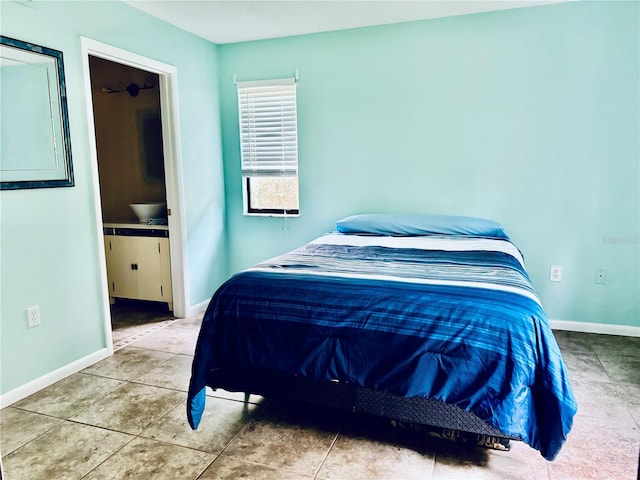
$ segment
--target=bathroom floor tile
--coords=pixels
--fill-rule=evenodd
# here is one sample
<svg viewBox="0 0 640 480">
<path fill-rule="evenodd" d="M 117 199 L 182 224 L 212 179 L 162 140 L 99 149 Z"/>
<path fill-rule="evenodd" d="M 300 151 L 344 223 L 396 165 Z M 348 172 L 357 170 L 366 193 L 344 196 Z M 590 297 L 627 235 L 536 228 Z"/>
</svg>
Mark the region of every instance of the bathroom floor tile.
<svg viewBox="0 0 640 480">
<path fill-rule="evenodd" d="M 583 480 L 608 478 L 619 479 L 633 479 L 637 473 L 640 443 L 635 435 L 626 433 L 623 428 L 612 428 L 605 419 L 577 415 L 574 420 L 573 429 L 569 434 L 566 442 L 556 459 L 548 464 L 551 479 L 579 479 Z"/>
<path fill-rule="evenodd" d="M 413 435 L 407 431 L 395 434 L 384 428 L 377 433 L 369 428 L 361 435 L 352 429 L 348 429 L 352 431 L 339 435 L 317 475 L 324 480 L 335 480 L 357 478 L 408 480 L 426 480 L 432 478 L 435 458 L 434 452 L 430 447 L 433 443 L 422 435 Z"/>
<path fill-rule="evenodd" d="M 136 335 L 153 333 L 174 324 L 177 320 L 173 319 L 165 319 L 167 320 L 158 321 L 151 323 L 133 323 L 122 328 L 117 330 L 114 330 L 113 333 L 132 335 Z"/>
<path fill-rule="evenodd" d="M 609 427 L 622 429 L 626 434 L 640 437 L 640 430 L 636 424 L 632 414 L 632 408 L 624 400 L 619 389 L 619 385 L 611 383 L 593 382 L 573 382 L 573 386 L 574 392 L 578 406 L 578 415 L 583 416 L 605 419 Z"/>
<path fill-rule="evenodd" d="M 190 330 L 195 332 L 199 332 L 202 323 L 204 312 L 185 318 L 179 319 L 174 323 L 173 322 L 172 327 L 177 328 L 181 328 Z"/>
<path fill-rule="evenodd" d="M 81 371 L 85 373 L 122 380 L 134 380 L 155 368 L 161 363 L 171 358 L 172 354 L 164 352 L 131 347 L 126 347 L 114 353 L 114 355 Z"/>
<path fill-rule="evenodd" d="M 616 383 L 613 387 L 618 397 L 626 404 L 638 427 L 640 427 L 640 384 Z"/>
<path fill-rule="evenodd" d="M 305 475 L 314 475 L 330 448 L 337 434 L 337 430 L 333 431 L 319 427 L 319 422 L 303 415 L 296 411 L 287 411 L 287 405 L 273 403 L 269 403 L 256 419 L 243 429 L 224 451 L 225 455 L 249 462 L 265 465 L 275 468 L 280 468 Z"/>
<path fill-rule="evenodd" d="M 140 383 L 187 392 L 188 390 L 191 373 L 191 369 L 193 361 L 193 357 L 184 355 L 174 354 L 165 361 L 135 380 L 136 383 Z"/>
<path fill-rule="evenodd" d="M 538 452 L 521 442 L 511 442 L 511 451 L 490 450 L 479 447 L 442 443 L 436 455 L 436 460 L 433 475 L 433 480 L 515 480 L 520 479 L 525 480 L 548 480 L 547 463 Z"/>
<path fill-rule="evenodd" d="M 170 411 L 185 400 L 186 395 L 181 392 L 140 384 L 128 383 L 106 396 L 98 400 L 89 408 L 73 417 L 73 421 L 101 427 L 136 435 L 148 426 Z"/>
<path fill-rule="evenodd" d="M 77 373 L 66 378 L 45 389 L 38 392 L 14 404 L 15 407 L 65 419 L 69 418 L 88 407 L 97 400 L 105 396 L 124 384 L 123 381 L 81 373 Z"/>
<path fill-rule="evenodd" d="M 608 375 L 614 383 L 628 383 L 640 385 L 640 357 L 633 357 L 625 356 L 621 358 L 615 359 L 611 357 L 601 358 L 601 361 Z"/>
<path fill-rule="evenodd" d="M 172 319 L 147 325 L 139 325 L 112 332 L 114 351 L 118 351 L 129 346 L 145 337 L 155 333 L 172 324 L 176 321 Z"/>
<path fill-rule="evenodd" d="M 569 352 L 564 352 L 563 358 L 569 373 L 569 377 L 571 381 L 585 381 L 606 382 L 611 383 L 611 380 L 600 361 L 596 356 L 579 353 Z"/>
<path fill-rule="evenodd" d="M 194 432 L 187 422 L 186 413 L 186 401 L 155 422 L 142 432 L 142 436 L 203 451 L 214 453 L 220 453 L 241 429 L 245 425 L 254 418 L 260 407 L 254 404 L 211 398 L 207 398 L 207 406 L 198 429 Z"/>
<path fill-rule="evenodd" d="M 134 335 L 133 333 L 125 330 L 120 330 L 116 331 L 112 331 L 112 341 L 114 345 L 116 345 L 130 338 Z"/>
<path fill-rule="evenodd" d="M 149 335 L 147 335 L 133 343 L 132 346 L 146 349 L 179 354 L 193 355 L 195 350 L 195 346 L 197 338 L 197 333 L 183 328 L 176 328 L 169 326 Z"/>
<path fill-rule="evenodd" d="M 594 351 L 599 357 L 604 359 L 609 358 L 614 358 L 622 356 L 638 359 L 640 358 L 640 337 L 629 337 L 609 335 L 594 335 L 589 337 L 590 342 Z"/>
<path fill-rule="evenodd" d="M 7 479 L 17 479 L 42 480 L 63 479 L 67 480 L 80 479 L 86 474 L 131 440 L 133 437 L 122 433 L 86 425 L 65 421 L 2 459 Z"/>
<path fill-rule="evenodd" d="M 61 423 L 61 419 L 51 417 L 35 413 L 24 411 L 13 407 L 9 407 L 0 411 L 0 450 L 3 455 L 7 455 Z"/>
<path fill-rule="evenodd" d="M 297 480 L 312 479 L 313 477 L 291 472 L 281 469 L 277 469 L 263 465 L 255 464 L 241 461 L 241 460 L 221 455 L 214 462 L 199 478 L 199 480 L 234 480 L 238 479 L 263 480 Z M 359 477 L 350 477 L 354 479 Z"/>
<path fill-rule="evenodd" d="M 137 438 L 128 444 L 84 478 L 86 480 L 109 480 L 134 479 L 173 480 L 195 480 L 207 467 L 213 461 L 215 457 L 209 454 L 174 445 L 164 443 L 149 439 Z"/>
<path fill-rule="evenodd" d="M 592 342 L 589 337 L 585 336 L 583 333 L 567 331 L 554 331 L 554 336 L 562 352 L 570 351 L 575 353 L 579 353 L 591 355 L 594 355 L 594 353 Z"/>
</svg>

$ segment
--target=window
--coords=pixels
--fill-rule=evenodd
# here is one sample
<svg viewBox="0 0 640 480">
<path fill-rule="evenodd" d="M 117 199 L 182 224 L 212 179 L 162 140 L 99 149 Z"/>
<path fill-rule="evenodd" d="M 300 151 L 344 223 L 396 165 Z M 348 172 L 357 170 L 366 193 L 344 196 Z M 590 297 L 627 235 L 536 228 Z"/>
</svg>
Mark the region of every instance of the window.
<svg viewBox="0 0 640 480">
<path fill-rule="evenodd" d="M 244 214 L 283 215 L 299 215 L 299 209 L 297 127 L 296 89 L 295 79 L 237 83 L 244 205 Z"/>
</svg>

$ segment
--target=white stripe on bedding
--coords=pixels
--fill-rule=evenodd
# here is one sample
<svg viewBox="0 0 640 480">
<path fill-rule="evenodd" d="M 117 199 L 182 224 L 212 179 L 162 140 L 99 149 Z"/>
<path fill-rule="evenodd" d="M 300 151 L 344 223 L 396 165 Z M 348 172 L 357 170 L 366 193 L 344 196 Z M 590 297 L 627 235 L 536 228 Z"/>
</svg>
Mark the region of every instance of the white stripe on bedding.
<svg viewBox="0 0 640 480">
<path fill-rule="evenodd" d="M 510 242 L 502 239 L 430 236 L 398 237 L 329 233 L 312 241 L 308 245 L 328 245 L 361 247 L 365 246 L 428 250 L 453 251 L 492 251 L 505 253 L 516 259 L 524 267 L 523 258 L 519 250 Z M 392 274 L 377 273 L 361 271 L 357 273 L 342 271 L 337 267 L 325 269 L 305 268 L 303 261 L 287 273 L 295 273 L 322 276 L 328 276 L 352 278 L 364 278 L 421 284 L 462 286 L 509 292 L 522 295 L 540 304 L 540 300 L 534 292 L 514 285 L 485 282 L 480 279 L 471 280 L 453 279 L 443 279 L 419 277 L 396 276 Z M 274 268 L 280 264 L 282 258 L 291 258 L 298 250 L 271 259 L 249 268 L 251 271 L 274 272 Z M 284 273 L 287 269 L 279 270 Z"/>
<path fill-rule="evenodd" d="M 486 238 L 468 237 L 419 236 L 401 237 L 362 235 L 333 233 L 329 233 L 310 242 L 310 244 L 322 244 L 356 246 L 378 246 L 392 248 L 412 248 L 426 250 L 463 251 L 481 250 L 502 252 L 508 254 L 517 259 L 524 269 L 524 260 L 520 251 L 508 240 Z"/>
<path fill-rule="evenodd" d="M 445 285 L 488 289 L 509 292 L 524 296 L 540 304 L 539 298 L 532 292 L 518 287 L 473 281 L 461 281 L 441 280 L 410 277 L 399 277 L 384 275 L 357 273 L 359 274 L 353 274 L 342 272 L 334 272 L 320 271 L 313 269 L 296 268 L 295 270 L 289 272 L 281 271 L 278 273 L 290 273 L 331 277 L 354 278 L 356 279 L 361 278 L 409 283 L 436 285 Z M 268 267 L 262 267 L 256 266 L 246 270 L 273 273 L 275 269 Z"/>
</svg>

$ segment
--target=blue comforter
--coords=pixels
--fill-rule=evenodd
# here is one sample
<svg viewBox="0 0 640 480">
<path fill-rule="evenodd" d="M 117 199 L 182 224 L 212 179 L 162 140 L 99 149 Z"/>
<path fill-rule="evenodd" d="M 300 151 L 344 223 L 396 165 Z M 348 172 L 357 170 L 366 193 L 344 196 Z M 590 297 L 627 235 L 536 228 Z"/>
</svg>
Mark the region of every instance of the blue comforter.
<svg viewBox="0 0 640 480">
<path fill-rule="evenodd" d="M 304 376 L 319 380 L 337 380 L 409 397 L 416 396 L 438 399 L 470 411 L 508 435 L 521 439 L 550 460 L 557 455 L 571 427 L 576 405 L 559 349 L 515 247 L 506 240 L 455 237 L 451 239 L 427 237 L 393 238 L 330 234 L 289 253 L 239 273 L 223 284 L 213 297 L 204 318 L 195 353 L 187 406 L 188 421 L 195 430 L 205 407 L 205 386 L 217 386 L 216 372 L 221 369 L 247 369 Z"/>
</svg>

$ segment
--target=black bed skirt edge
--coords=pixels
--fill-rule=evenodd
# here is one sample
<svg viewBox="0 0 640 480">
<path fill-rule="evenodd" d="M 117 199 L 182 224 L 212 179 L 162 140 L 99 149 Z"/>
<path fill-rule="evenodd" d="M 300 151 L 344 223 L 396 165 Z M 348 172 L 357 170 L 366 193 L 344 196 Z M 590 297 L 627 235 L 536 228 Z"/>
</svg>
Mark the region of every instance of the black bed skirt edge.
<svg viewBox="0 0 640 480">
<path fill-rule="evenodd" d="M 299 376 L 291 376 L 266 372 L 217 370 L 215 375 L 216 380 L 212 388 L 221 388 L 225 390 L 260 395 L 269 398 L 277 398 L 304 402 L 310 404 L 382 418 L 424 429 L 437 436 L 451 440 L 462 439 L 467 442 L 471 438 L 475 443 L 491 448 L 505 450 L 509 448 L 509 441 L 519 439 L 508 435 L 484 421 L 474 414 L 454 405 L 438 400 L 419 397 L 406 397 L 335 381 L 319 381 Z"/>
</svg>

